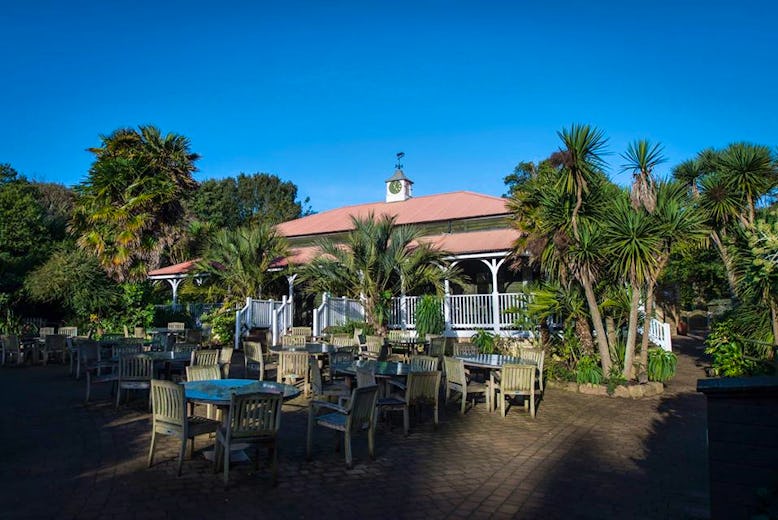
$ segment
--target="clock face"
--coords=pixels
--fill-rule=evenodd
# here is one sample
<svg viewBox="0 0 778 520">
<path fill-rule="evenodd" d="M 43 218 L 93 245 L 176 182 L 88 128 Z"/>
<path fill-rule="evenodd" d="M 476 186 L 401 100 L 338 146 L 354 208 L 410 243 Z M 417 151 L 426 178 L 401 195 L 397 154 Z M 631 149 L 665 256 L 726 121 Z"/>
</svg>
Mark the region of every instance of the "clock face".
<svg viewBox="0 0 778 520">
<path fill-rule="evenodd" d="M 400 181 L 396 180 L 392 181 L 389 185 L 389 190 L 392 194 L 396 194 L 400 192 L 401 190 L 401 185 Z"/>
</svg>

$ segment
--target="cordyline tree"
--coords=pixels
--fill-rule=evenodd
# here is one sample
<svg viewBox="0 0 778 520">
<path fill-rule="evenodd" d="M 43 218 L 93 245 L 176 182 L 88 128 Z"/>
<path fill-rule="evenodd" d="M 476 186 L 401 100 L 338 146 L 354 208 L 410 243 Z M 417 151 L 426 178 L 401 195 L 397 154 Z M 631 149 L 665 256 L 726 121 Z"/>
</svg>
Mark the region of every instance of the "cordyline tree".
<svg viewBox="0 0 778 520">
<path fill-rule="evenodd" d="M 301 277 L 311 293 L 325 292 L 361 299 L 364 305 L 367 322 L 379 331 L 385 330 L 391 297 L 414 293 L 434 287 L 441 294 L 444 280 L 460 280 L 457 271 L 450 268 L 444 259 L 445 253 L 421 239 L 421 231 L 414 226 L 396 225 L 395 217 L 385 215 L 377 218 L 372 214 L 365 218 L 352 217 L 353 228 L 342 243 L 329 240 L 319 241 L 320 256 L 302 268 Z"/>
<path fill-rule="evenodd" d="M 565 294 L 574 294 L 576 285 L 584 295 L 589 316 L 577 312 L 576 329 L 585 353 L 589 351 L 588 345 L 596 344 L 603 372 L 610 376 L 617 365 L 623 377 L 632 378 L 644 371 L 647 363 L 647 343 L 642 346 L 640 359 L 636 359 L 637 334 L 640 303 L 653 296 L 656 280 L 667 262 L 667 257 L 678 244 L 701 239 L 701 223 L 683 188 L 666 183 L 658 183 L 653 175 L 653 168 L 662 161 L 660 146 L 641 141 L 634 142 L 623 157 L 627 160 L 626 169 L 633 172 L 634 182 L 630 191 L 618 188 L 606 176 L 602 156 L 607 142 L 602 132 L 587 125 L 575 125 L 558 133 L 563 146 L 538 166 L 522 168 L 528 175 L 513 178 L 509 206 L 513 213 L 513 225 L 521 234 L 514 247 L 518 256 L 529 253 L 531 262 L 538 264 L 545 276 L 564 288 Z M 608 316 L 609 301 L 622 300 L 618 293 L 628 294 L 627 336 L 623 359 L 619 357 L 612 316 Z M 644 331 L 649 319 L 653 301 L 647 305 L 649 316 L 644 323 Z"/>
<path fill-rule="evenodd" d="M 77 198 L 70 227 L 82 249 L 95 255 L 103 269 L 116 281 L 141 280 L 145 278 L 147 271 L 159 267 L 164 250 L 176 241 L 185 225 L 183 199 L 198 186 L 192 177 L 198 155 L 191 152 L 189 140 L 181 135 L 171 133 L 164 135 L 155 126 L 141 126 L 137 129 L 120 129 L 107 136 L 101 136 L 102 146 L 88 150 L 96 156 L 87 179 L 76 187 Z"/>
</svg>

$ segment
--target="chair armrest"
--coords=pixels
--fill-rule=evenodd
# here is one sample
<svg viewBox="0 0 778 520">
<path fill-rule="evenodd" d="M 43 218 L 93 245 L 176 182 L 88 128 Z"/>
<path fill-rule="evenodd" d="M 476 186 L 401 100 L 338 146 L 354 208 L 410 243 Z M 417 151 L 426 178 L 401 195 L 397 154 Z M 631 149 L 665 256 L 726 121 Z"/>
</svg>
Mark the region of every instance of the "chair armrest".
<svg viewBox="0 0 778 520">
<path fill-rule="evenodd" d="M 407 385 L 401 381 L 393 379 L 389 379 L 387 383 L 398 388 L 404 391 L 407 387 Z"/>
<path fill-rule="evenodd" d="M 310 406 L 312 410 L 317 410 L 323 408 L 327 408 L 343 414 L 348 414 L 348 410 L 344 407 L 330 402 L 317 400 L 311 400 Z"/>
</svg>

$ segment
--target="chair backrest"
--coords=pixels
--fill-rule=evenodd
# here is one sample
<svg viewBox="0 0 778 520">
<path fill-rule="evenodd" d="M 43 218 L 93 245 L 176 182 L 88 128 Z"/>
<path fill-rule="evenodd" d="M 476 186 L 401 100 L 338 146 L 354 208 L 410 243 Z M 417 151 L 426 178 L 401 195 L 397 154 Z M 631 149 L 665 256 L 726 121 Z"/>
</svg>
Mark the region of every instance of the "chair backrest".
<svg viewBox="0 0 778 520">
<path fill-rule="evenodd" d="M 536 365 L 505 364 L 501 370 L 501 378 L 500 387 L 503 392 L 514 391 L 524 391 L 529 392 L 534 389 Z"/>
<path fill-rule="evenodd" d="M 88 363 L 91 361 L 99 361 L 101 357 L 101 350 L 99 345 L 96 341 L 87 339 L 78 339 L 74 341 L 74 345 L 78 350 L 78 355 L 81 361 L 81 362 Z"/>
<path fill-rule="evenodd" d="M 365 338 L 363 334 L 363 329 L 359 328 L 355 328 L 353 337 L 355 345 L 360 345 L 364 344 L 365 340 Z"/>
<path fill-rule="evenodd" d="M 378 392 L 378 385 L 371 385 L 357 388 L 353 390 L 349 406 L 346 424 L 346 431 L 351 431 L 355 429 L 365 429 L 370 427 L 375 423 L 376 411 L 376 404 Z"/>
<path fill-rule="evenodd" d="M 410 357 L 410 370 L 413 371 L 425 372 L 438 370 L 439 361 L 439 357 L 417 355 Z"/>
<path fill-rule="evenodd" d="M 477 346 L 471 343 L 467 342 L 462 342 L 460 343 L 455 343 L 453 347 L 453 352 L 454 356 L 467 355 L 476 355 L 480 353 Z"/>
<path fill-rule="evenodd" d="M 198 350 L 200 348 L 196 345 L 181 343 L 177 343 L 172 345 L 172 351 L 178 353 L 188 353 L 190 354 Z"/>
<path fill-rule="evenodd" d="M 234 393 L 232 395 L 227 424 L 229 429 L 228 434 L 231 438 L 254 437 L 266 436 L 271 437 L 275 436 L 280 427 L 283 397 L 283 393 L 263 393 L 259 392 L 239 395 Z"/>
<path fill-rule="evenodd" d="M 218 362 L 221 364 L 227 364 L 231 363 L 234 350 L 234 347 L 224 347 L 219 350 L 219 357 Z"/>
<path fill-rule="evenodd" d="M 130 337 L 124 337 L 119 339 L 119 344 L 126 345 L 138 345 L 142 346 L 144 343 L 144 339 L 142 338 Z"/>
<path fill-rule="evenodd" d="M 132 355 L 124 356 L 119 359 L 119 366 L 118 375 L 119 381 L 150 381 L 153 376 L 153 360 L 148 356 L 140 354 L 141 355 Z"/>
<path fill-rule="evenodd" d="M 215 349 L 201 349 L 197 350 L 193 350 L 191 354 L 191 365 L 196 366 L 218 366 L 219 350 Z"/>
<path fill-rule="evenodd" d="M 408 375 L 405 398 L 407 404 L 411 405 L 416 404 L 436 404 L 438 400 L 441 377 L 441 372 L 437 370 L 432 371 L 426 371 L 410 372 Z"/>
<path fill-rule="evenodd" d="M 358 367 L 356 371 L 356 379 L 358 388 L 376 385 L 376 380 L 374 370 L 374 365 L 369 365 L 367 366 Z"/>
<path fill-rule="evenodd" d="M 216 380 L 221 378 L 221 371 L 218 365 L 203 365 L 199 366 L 187 366 L 186 371 L 187 381 Z"/>
<path fill-rule="evenodd" d="M 185 332 L 185 342 L 193 344 L 201 344 L 203 340 L 202 331 L 198 329 L 187 329 Z"/>
<path fill-rule="evenodd" d="M 168 322 L 166 328 L 170 330 L 185 330 L 185 323 L 181 322 Z"/>
<path fill-rule="evenodd" d="M 51 335 L 55 334 L 55 330 L 54 327 L 41 327 L 39 330 L 39 334 L 41 338 L 45 338 L 47 335 Z"/>
<path fill-rule="evenodd" d="M 63 327 L 60 327 L 58 333 L 62 335 L 73 337 L 78 336 L 78 328 L 74 326 L 67 326 Z"/>
<path fill-rule="evenodd" d="M 284 346 L 298 346 L 305 345 L 306 341 L 306 336 L 302 335 L 287 335 L 281 337 L 281 344 Z"/>
<path fill-rule="evenodd" d="M 161 422 L 183 428 L 186 420 L 186 404 L 184 386 L 170 381 L 151 379 L 152 418 L 154 423 Z"/>
<path fill-rule="evenodd" d="M 351 346 L 355 345 L 353 336 L 346 334 L 333 334 L 330 339 L 330 343 L 336 346 L 344 347 Z"/>
<path fill-rule="evenodd" d="M 434 356 L 439 358 L 445 356 L 445 346 L 446 338 L 442 336 L 438 336 L 430 339 L 429 349 L 428 350 L 430 356 Z"/>
<path fill-rule="evenodd" d="M 309 357 L 310 382 L 312 391 L 314 395 L 322 395 L 324 391 L 324 387 L 320 367 L 319 369 L 318 361 L 313 357 Z"/>
<path fill-rule="evenodd" d="M 447 382 L 462 385 L 466 384 L 464 365 L 463 361 L 455 358 L 446 356 L 444 359 L 445 370 Z"/>
<path fill-rule="evenodd" d="M 18 336 L 12 334 L 10 335 L 2 335 L 1 340 L 2 338 L 3 348 L 7 351 L 20 351 L 20 345 Z"/>
<path fill-rule="evenodd" d="M 64 351 L 66 346 L 66 340 L 67 336 L 60 334 L 50 334 L 45 337 L 45 349 L 52 351 Z"/>
<path fill-rule="evenodd" d="M 353 351 L 345 350 L 339 350 L 335 352 L 329 353 L 329 364 L 331 372 L 334 366 L 338 366 L 347 365 L 351 364 L 354 360 L 354 355 Z"/>
<path fill-rule="evenodd" d="M 112 347 L 112 358 L 115 359 L 121 359 L 121 358 L 129 355 L 140 354 L 142 351 L 142 345 L 134 344 L 118 344 L 113 346 Z"/>
<path fill-rule="evenodd" d="M 519 354 L 520 359 L 524 362 L 527 362 L 536 365 L 538 369 L 542 371 L 544 362 L 545 352 L 543 349 L 535 348 L 521 348 Z"/>
<path fill-rule="evenodd" d="M 134 329 L 133 336 L 136 338 L 140 338 L 145 339 L 146 337 L 146 331 L 144 327 L 134 327 Z"/>
<path fill-rule="evenodd" d="M 290 327 L 290 335 L 296 336 L 297 335 L 307 337 L 312 337 L 312 328 L 305 326 Z"/>
<path fill-rule="evenodd" d="M 377 357 L 381 355 L 385 340 L 384 337 L 375 335 L 367 335 L 366 338 L 366 348 L 367 352 L 373 354 Z"/>
<path fill-rule="evenodd" d="M 260 342 L 250 341 L 244 340 L 242 343 L 244 356 L 248 361 L 261 362 L 263 361 L 262 356 L 262 346 Z"/>
<path fill-rule="evenodd" d="M 305 352 L 280 352 L 279 357 L 279 364 L 277 372 L 279 382 L 284 377 L 293 376 L 297 378 L 303 378 L 306 376 L 309 365 L 308 364 L 308 354 Z"/>
</svg>

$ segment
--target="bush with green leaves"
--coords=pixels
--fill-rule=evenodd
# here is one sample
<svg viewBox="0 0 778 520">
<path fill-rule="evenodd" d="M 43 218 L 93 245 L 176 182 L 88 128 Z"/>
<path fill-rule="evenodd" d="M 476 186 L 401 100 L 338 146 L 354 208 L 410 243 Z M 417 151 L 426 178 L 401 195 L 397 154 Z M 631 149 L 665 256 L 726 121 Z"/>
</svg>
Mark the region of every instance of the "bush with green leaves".
<svg viewBox="0 0 778 520">
<path fill-rule="evenodd" d="M 210 327 L 211 331 L 210 341 L 214 344 L 231 346 L 234 342 L 236 310 L 231 304 L 227 303 L 222 306 L 206 313 L 201 316 L 201 320 L 204 326 Z"/>
<path fill-rule="evenodd" d="M 477 346 L 482 354 L 491 354 L 495 353 L 495 334 L 479 328 L 474 335 L 471 338 L 472 343 Z"/>
<path fill-rule="evenodd" d="M 445 319 L 442 310 L 442 305 L 440 299 L 433 295 L 423 295 L 418 300 L 415 312 L 415 325 L 418 338 L 425 338 L 427 334 L 431 334 L 438 335 L 443 333 L 445 329 Z"/>
<path fill-rule="evenodd" d="M 578 361 L 576 369 L 576 381 L 580 384 L 589 384 L 598 385 L 602 383 L 604 379 L 604 376 L 599 361 L 593 356 L 582 356 Z"/>
<path fill-rule="evenodd" d="M 772 368 L 765 358 L 763 351 L 757 343 L 745 341 L 737 334 L 737 324 L 735 320 L 729 319 L 722 322 L 715 324 L 706 341 L 707 346 L 705 353 L 712 356 L 712 363 L 711 372 L 713 376 L 734 377 L 759 375 L 772 372 Z"/>
<path fill-rule="evenodd" d="M 375 331 L 374 327 L 367 323 L 362 321 L 348 321 L 342 325 L 332 325 L 325 328 L 324 333 L 331 334 L 353 334 L 355 329 L 361 329 L 363 335 L 373 335 Z"/>
<path fill-rule="evenodd" d="M 676 374 L 677 357 L 673 352 L 658 348 L 651 348 L 648 352 L 648 361 L 647 374 L 650 381 L 664 382 L 672 378 Z"/>
</svg>

